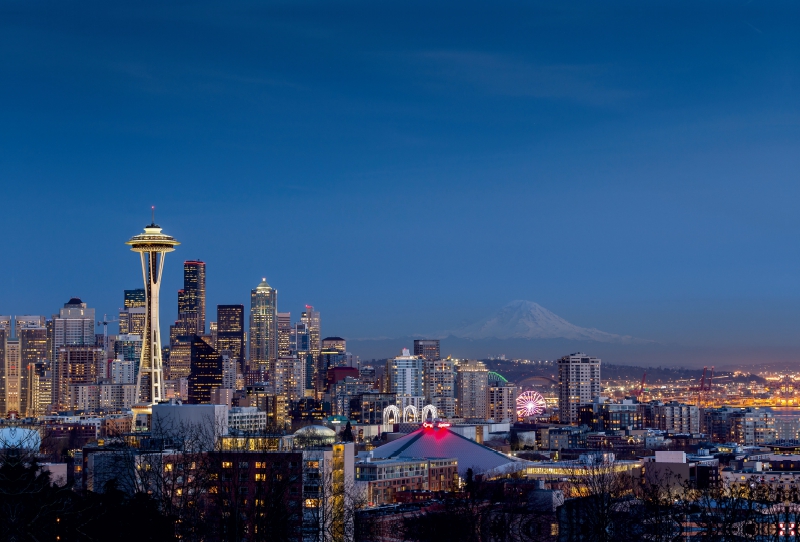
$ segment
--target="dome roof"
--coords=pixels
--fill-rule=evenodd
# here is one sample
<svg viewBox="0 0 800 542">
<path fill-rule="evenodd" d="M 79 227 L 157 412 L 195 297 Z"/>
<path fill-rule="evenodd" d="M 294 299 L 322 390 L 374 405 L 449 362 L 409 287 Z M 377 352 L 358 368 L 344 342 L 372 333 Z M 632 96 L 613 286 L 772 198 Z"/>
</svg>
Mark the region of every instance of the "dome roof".
<svg viewBox="0 0 800 542">
<path fill-rule="evenodd" d="M 307 437 L 329 437 L 336 438 L 336 432 L 330 428 L 320 425 L 310 425 L 301 428 L 293 434 L 296 436 Z"/>
<path fill-rule="evenodd" d="M 83 303 L 81 299 L 76 297 L 72 297 L 66 304 L 67 305 L 80 305 Z"/>
</svg>

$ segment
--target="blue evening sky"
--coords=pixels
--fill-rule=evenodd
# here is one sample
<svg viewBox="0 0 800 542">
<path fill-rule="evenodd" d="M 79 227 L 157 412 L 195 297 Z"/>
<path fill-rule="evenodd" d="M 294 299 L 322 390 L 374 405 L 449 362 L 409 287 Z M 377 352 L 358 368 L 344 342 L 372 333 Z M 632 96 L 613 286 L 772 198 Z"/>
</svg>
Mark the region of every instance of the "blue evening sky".
<svg viewBox="0 0 800 542">
<path fill-rule="evenodd" d="M 156 205 L 156 220 L 183 244 L 166 260 L 162 321 L 174 320 L 183 259 L 207 261 L 209 322 L 217 303 L 248 303 L 249 292 L 264 275 L 279 292 L 279 309 L 297 315 L 307 302 L 322 311 L 323 333 L 351 337 L 398 336 L 452 328 L 490 313 L 513 299 L 533 300 L 578 325 L 667 342 L 694 345 L 800 346 L 800 173 L 800 9 L 796 2 L 737 1 L 707 2 L 131 2 L 6 0 L 0 6 L 0 137 L 1 221 L 0 314 L 52 314 L 71 296 L 80 296 L 100 313 L 116 313 L 124 290 L 142 283 L 137 257 L 122 244 L 149 222 L 150 205 Z"/>
</svg>

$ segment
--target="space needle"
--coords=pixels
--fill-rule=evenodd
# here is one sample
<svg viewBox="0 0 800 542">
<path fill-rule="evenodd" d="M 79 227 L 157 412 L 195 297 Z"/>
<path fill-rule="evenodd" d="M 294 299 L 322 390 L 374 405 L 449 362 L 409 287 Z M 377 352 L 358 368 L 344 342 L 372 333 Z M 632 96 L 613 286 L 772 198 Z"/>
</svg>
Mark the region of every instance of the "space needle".
<svg viewBox="0 0 800 542">
<path fill-rule="evenodd" d="M 174 238 L 163 233 L 161 227 L 154 223 L 154 206 L 152 223 L 144 228 L 144 232 L 131 238 L 126 244 L 131 246 L 132 251 L 140 253 L 146 299 L 145 320 L 142 341 L 142 348 L 139 369 L 137 373 L 133 412 L 132 429 L 135 430 L 137 416 L 141 414 L 152 414 L 152 406 L 163 400 L 163 374 L 159 319 L 159 294 L 165 255 L 168 252 L 172 252 L 179 243 Z"/>
</svg>

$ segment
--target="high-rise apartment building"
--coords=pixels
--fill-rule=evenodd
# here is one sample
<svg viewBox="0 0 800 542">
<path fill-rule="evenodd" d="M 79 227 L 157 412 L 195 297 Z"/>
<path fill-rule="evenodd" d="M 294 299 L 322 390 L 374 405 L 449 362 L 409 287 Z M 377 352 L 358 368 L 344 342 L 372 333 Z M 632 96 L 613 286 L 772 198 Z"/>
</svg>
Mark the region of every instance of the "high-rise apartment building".
<svg viewBox="0 0 800 542">
<path fill-rule="evenodd" d="M 428 403 L 436 406 L 439 417 L 446 418 L 456 417 L 456 405 L 455 394 L 456 390 L 455 379 L 455 362 L 450 359 L 424 359 L 424 395 Z"/>
<path fill-rule="evenodd" d="M 314 306 L 306 305 L 306 309 L 301 315 L 301 322 L 305 324 L 309 337 L 309 351 L 315 360 L 317 358 L 321 350 L 321 332 L 320 311 L 314 311 Z"/>
<path fill-rule="evenodd" d="M 414 355 L 421 357 L 426 360 L 431 361 L 440 359 L 440 340 L 430 340 L 424 339 L 422 340 L 414 340 Z"/>
<path fill-rule="evenodd" d="M 575 353 L 563 357 L 558 361 L 559 383 L 559 420 L 563 423 L 578 423 L 580 419 L 580 409 L 581 405 L 592 403 L 594 399 L 600 397 L 601 389 L 600 359 L 588 356 L 583 353 Z"/>
<path fill-rule="evenodd" d="M 87 308 L 87 304 L 83 302 L 78 298 L 71 298 L 53 319 L 53 355 L 57 356 L 58 349 L 63 346 L 95 346 L 95 310 Z"/>
<path fill-rule="evenodd" d="M 488 417 L 498 423 L 509 421 L 513 423 L 517 420 L 516 407 L 516 401 L 518 393 L 518 389 L 514 384 L 507 383 L 498 383 L 488 388 Z"/>
<path fill-rule="evenodd" d="M 277 315 L 277 322 L 278 344 L 277 348 L 278 352 L 278 357 L 292 357 L 291 337 L 292 333 L 291 316 L 291 312 L 279 312 Z"/>
<path fill-rule="evenodd" d="M 275 360 L 277 356 L 278 339 L 277 334 L 277 291 L 270 286 L 265 279 L 251 292 L 250 323 L 250 350 L 249 355 L 250 367 L 254 368 L 259 365 L 269 365 L 270 361 Z"/>
<path fill-rule="evenodd" d="M 484 420 L 488 418 L 488 370 L 485 364 L 479 361 L 459 361 L 457 367 L 457 414 L 463 418 Z"/>
<path fill-rule="evenodd" d="M 396 395 L 398 406 L 404 408 L 411 405 L 420 410 L 424 403 L 423 379 L 424 373 L 424 360 L 420 357 L 411 355 L 409 349 L 404 348 L 401 355 L 387 361 L 386 373 L 388 378 L 388 392 Z"/>
<path fill-rule="evenodd" d="M 190 261 L 184 261 L 184 287 L 179 293 L 178 305 L 179 309 L 179 319 L 187 322 L 189 334 L 205 335 L 206 326 L 206 264 L 201 261 Z"/>
<path fill-rule="evenodd" d="M 222 356 L 198 336 L 194 335 L 191 339 L 191 365 L 188 380 L 188 404 L 209 404 L 211 400 L 211 393 L 213 389 L 222 387 Z"/>
<path fill-rule="evenodd" d="M 298 401 L 304 397 L 305 393 L 305 364 L 300 360 L 291 356 L 290 358 L 278 358 L 273 364 L 271 375 L 274 390 L 276 394 L 285 396 L 290 401 Z"/>
<path fill-rule="evenodd" d="M 219 352 L 226 350 L 230 351 L 230 357 L 242 364 L 245 358 L 245 327 L 244 306 L 240 304 L 238 305 L 217 305 L 217 312 L 216 349 Z"/>
</svg>

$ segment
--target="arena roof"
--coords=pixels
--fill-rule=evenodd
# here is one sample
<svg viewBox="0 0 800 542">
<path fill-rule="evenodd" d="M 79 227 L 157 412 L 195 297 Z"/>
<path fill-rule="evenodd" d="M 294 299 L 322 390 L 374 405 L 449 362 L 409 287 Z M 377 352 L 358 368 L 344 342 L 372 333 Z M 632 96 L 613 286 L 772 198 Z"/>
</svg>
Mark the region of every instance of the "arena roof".
<svg viewBox="0 0 800 542">
<path fill-rule="evenodd" d="M 429 458 L 457 458 L 459 475 L 465 476 L 467 469 L 471 468 L 475 474 L 483 474 L 487 476 L 495 476 L 509 473 L 524 469 L 529 465 L 528 461 L 521 460 L 498 452 L 442 427 L 422 427 L 414 432 L 377 448 L 372 451 L 373 457 L 378 458 L 395 458 L 404 457 Z"/>
</svg>

